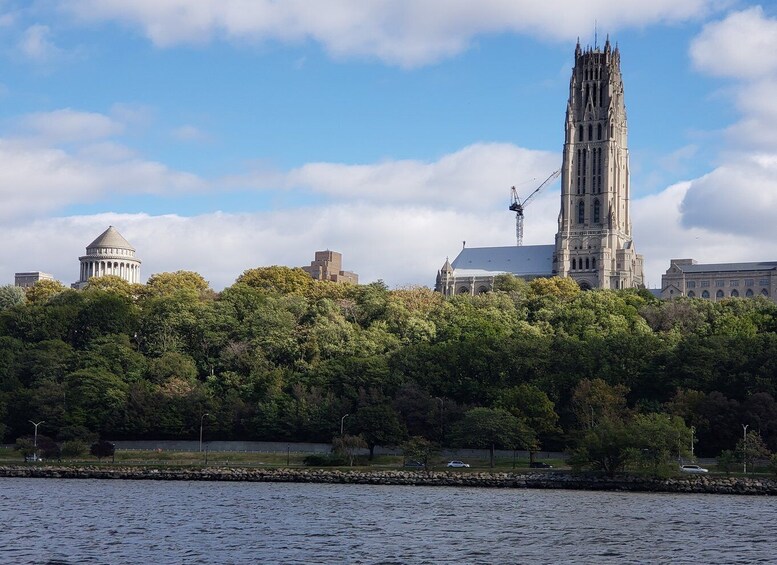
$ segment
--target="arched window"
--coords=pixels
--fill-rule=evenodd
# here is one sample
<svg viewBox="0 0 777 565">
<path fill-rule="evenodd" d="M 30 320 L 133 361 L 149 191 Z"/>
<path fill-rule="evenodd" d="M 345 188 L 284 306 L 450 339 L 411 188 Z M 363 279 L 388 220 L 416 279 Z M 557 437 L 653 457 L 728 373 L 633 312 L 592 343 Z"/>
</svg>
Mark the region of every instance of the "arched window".
<svg viewBox="0 0 777 565">
<path fill-rule="evenodd" d="M 461 286 L 463 287 L 460 287 L 457 293 L 458 294 L 467 294 L 469 293 L 469 289 L 467 287 Z"/>
<path fill-rule="evenodd" d="M 749 298 L 751 298 L 755 295 L 754 294 L 752 289 L 748 289 L 745 296 Z"/>
<path fill-rule="evenodd" d="M 596 257 L 592 258 L 592 268 L 595 269 L 596 269 L 596 258 L 594 258 Z"/>
<path fill-rule="evenodd" d="M 585 263 L 585 268 L 588 269 L 590 268 L 589 258 L 587 257 L 586 256 Z"/>
<path fill-rule="evenodd" d="M 702 293 L 701 297 L 704 299 L 709 299 L 709 292 L 706 290 L 705 289 Z"/>
<path fill-rule="evenodd" d="M 578 205 L 578 221 L 579 225 L 584 223 L 585 211 L 585 206 L 583 201 L 581 200 Z"/>
<path fill-rule="evenodd" d="M 593 213 L 594 217 L 593 222 L 595 223 L 599 223 L 600 221 L 600 203 L 598 199 L 597 198 L 594 202 L 593 209 Z"/>
<path fill-rule="evenodd" d="M 576 259 L 574 258 L 572 259 L 571 268 L 572 270 L 576 270 Z"/>
<path fill-rule="evenodd" d="M 730 296 L 733 297 L 739 297 L 739 294 L 737 290 L 735 288 L 733 291 L 732 289 Z"/>
<path fill-rule="evenodd" d="M 722 299 L 724 296 L 724 294 L 722 290 L 718 290 L 716 293 L 716 298 L 718 299 Z"/>
<path fill-rule="evenodd" d="M 597 139 L 600 140 L 602 139 L 602 125 L 600 124 L 598 124 L 597 129 Z"/>
<path fill-rule="evenodd" d="M 768 297 L 769 295 L 769 294 L 767 289 L 762 289 L 761 294 L 763 296 Z"/>
<path fill-rule="evenodd" d="M 689 291 L 687 294 L 688 297 L 691 298 L 695 298 L 695 294 L 694 291 Z"/>
<path fill-rule="evenodd" d="M 581 125 L 579 126 L 578 127 L 578 141 L 583 141 L 583 126 Z"/>
<path fill-rule="evenodd" d="M 489 290 L 489 288 L 485 286 L 480 286 L 478 289 L 478 294 L 484 294 L 488 292 Z"/>
<path fill-rule="evenodd" d="M 591 124 L 589 124 L 588 129 L 588 140 L 591 141 L 592 141 L 593 137 L 593 128 Z"/>
</svg>

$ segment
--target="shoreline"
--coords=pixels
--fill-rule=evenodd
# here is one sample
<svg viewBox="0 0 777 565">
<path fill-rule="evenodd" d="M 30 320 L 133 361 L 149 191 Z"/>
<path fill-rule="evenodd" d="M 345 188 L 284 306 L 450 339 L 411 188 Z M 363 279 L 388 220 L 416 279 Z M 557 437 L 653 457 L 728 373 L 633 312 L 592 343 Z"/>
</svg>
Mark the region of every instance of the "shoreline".
<svg viewBox="0 0 777 565">
<path fill-rule="evenodd" d="M 605 491 L 724 494 L 777 496 L 777 480 L 766 478 L 710 476 L 694 476 L 659 479 L 630 475 L 620 475 L 612 478 L 588 473 L 575 474 L 563 472 L 521 473 L 488 472 L 472 473 L 461 473 L 445 471 L 351 471 L 316 469 L 262 469 L 231 467 L 168 469 L 141 467 L 126 467 L 0 466 L 0 478 L 45 478 L 191 481 L 295 482 L 302 483 L 458 487 L 546 489 Z"/>
</svg>

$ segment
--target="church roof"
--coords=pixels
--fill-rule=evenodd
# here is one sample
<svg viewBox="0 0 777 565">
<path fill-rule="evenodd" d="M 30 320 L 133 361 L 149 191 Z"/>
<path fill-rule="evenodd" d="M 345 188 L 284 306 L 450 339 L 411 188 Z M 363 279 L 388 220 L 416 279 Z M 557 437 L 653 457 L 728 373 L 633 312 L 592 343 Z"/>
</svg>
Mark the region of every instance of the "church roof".
<svg viewBox="0 0 777 565">
<path fill-rule="evenodd" d="M 710 264 L 674 264 L 677 268 L 686 273 L 723 272 L 756 271 L 764 271 L 777 270 L 777 261 L 769 262 L 750 262 L 732 263 Z"/>
<path fill-rule="evenodd" d="M 552 276 L 552 262 L 555 245 L 533 245 L 531 246 L 521 246 L 464 248 L 452 263 L 453 268 L 456 276 L 473 276 L 503 273 L 510 273 L 520 276 L 532 275 L 537 276 Z"/>
<path fill-rule="evenodd" d="M 112 226 L 109 226 L 103 233 L 94 240 L 91 244 L 87 246 L 87 249 L 96 248 L 112 248 L 127 249 L 135 252 L 135 248 Z"/>
</svg>

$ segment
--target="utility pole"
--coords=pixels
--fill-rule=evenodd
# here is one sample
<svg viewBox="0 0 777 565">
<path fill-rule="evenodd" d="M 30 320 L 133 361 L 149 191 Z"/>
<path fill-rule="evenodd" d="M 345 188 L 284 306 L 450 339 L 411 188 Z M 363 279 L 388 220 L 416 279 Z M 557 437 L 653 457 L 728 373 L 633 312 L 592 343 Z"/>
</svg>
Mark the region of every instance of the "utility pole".
<svg viewBox="0 0 777 565">
<path fill-rule="evenodd" d="M 34 425 L 34 449 L 33 460 L 36 461 L 38 460 L 37 453 L 37 444 L 38 426 L 46 421 L 41 421 L 36 423 L 31 420 L 27 420 Z"/>
<path fill-rule="evenodd" d="M 749 425 L 742 424 L 743 430 L 743 473 L 746 474 L 747 472 L 747 429 Z"/>
</svg>

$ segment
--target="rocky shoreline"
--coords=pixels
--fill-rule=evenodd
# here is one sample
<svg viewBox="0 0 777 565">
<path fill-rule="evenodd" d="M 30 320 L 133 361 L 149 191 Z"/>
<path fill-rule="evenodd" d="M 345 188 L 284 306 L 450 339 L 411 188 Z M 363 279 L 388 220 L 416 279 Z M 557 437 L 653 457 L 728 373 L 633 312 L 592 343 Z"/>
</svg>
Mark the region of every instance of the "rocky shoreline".
<svg viewBox="0 0 777 565">
<path fill-rule="evenodd" d="M 556 489 L 647 492 L 759 495 L 777 495 L 777 480 L 762 478 L 727 477 L 717 476 L 696 476 L 656 479 L 627 475 L 612 478 L 591 474 L 577 474 L 564 472 L 516 473 L 483 472 L 477 473 L 406 471 L 350 471 L 319 469 L 285 469 L 225 468 L 219 467 L 178 469 L 118 466 L 105 467 L 91 466 L 72 467 L 62 466 L 1 466 L 0 477 L 146 480 L 284 482 L 388 485 L 507 488 Z"/>
</svg>

